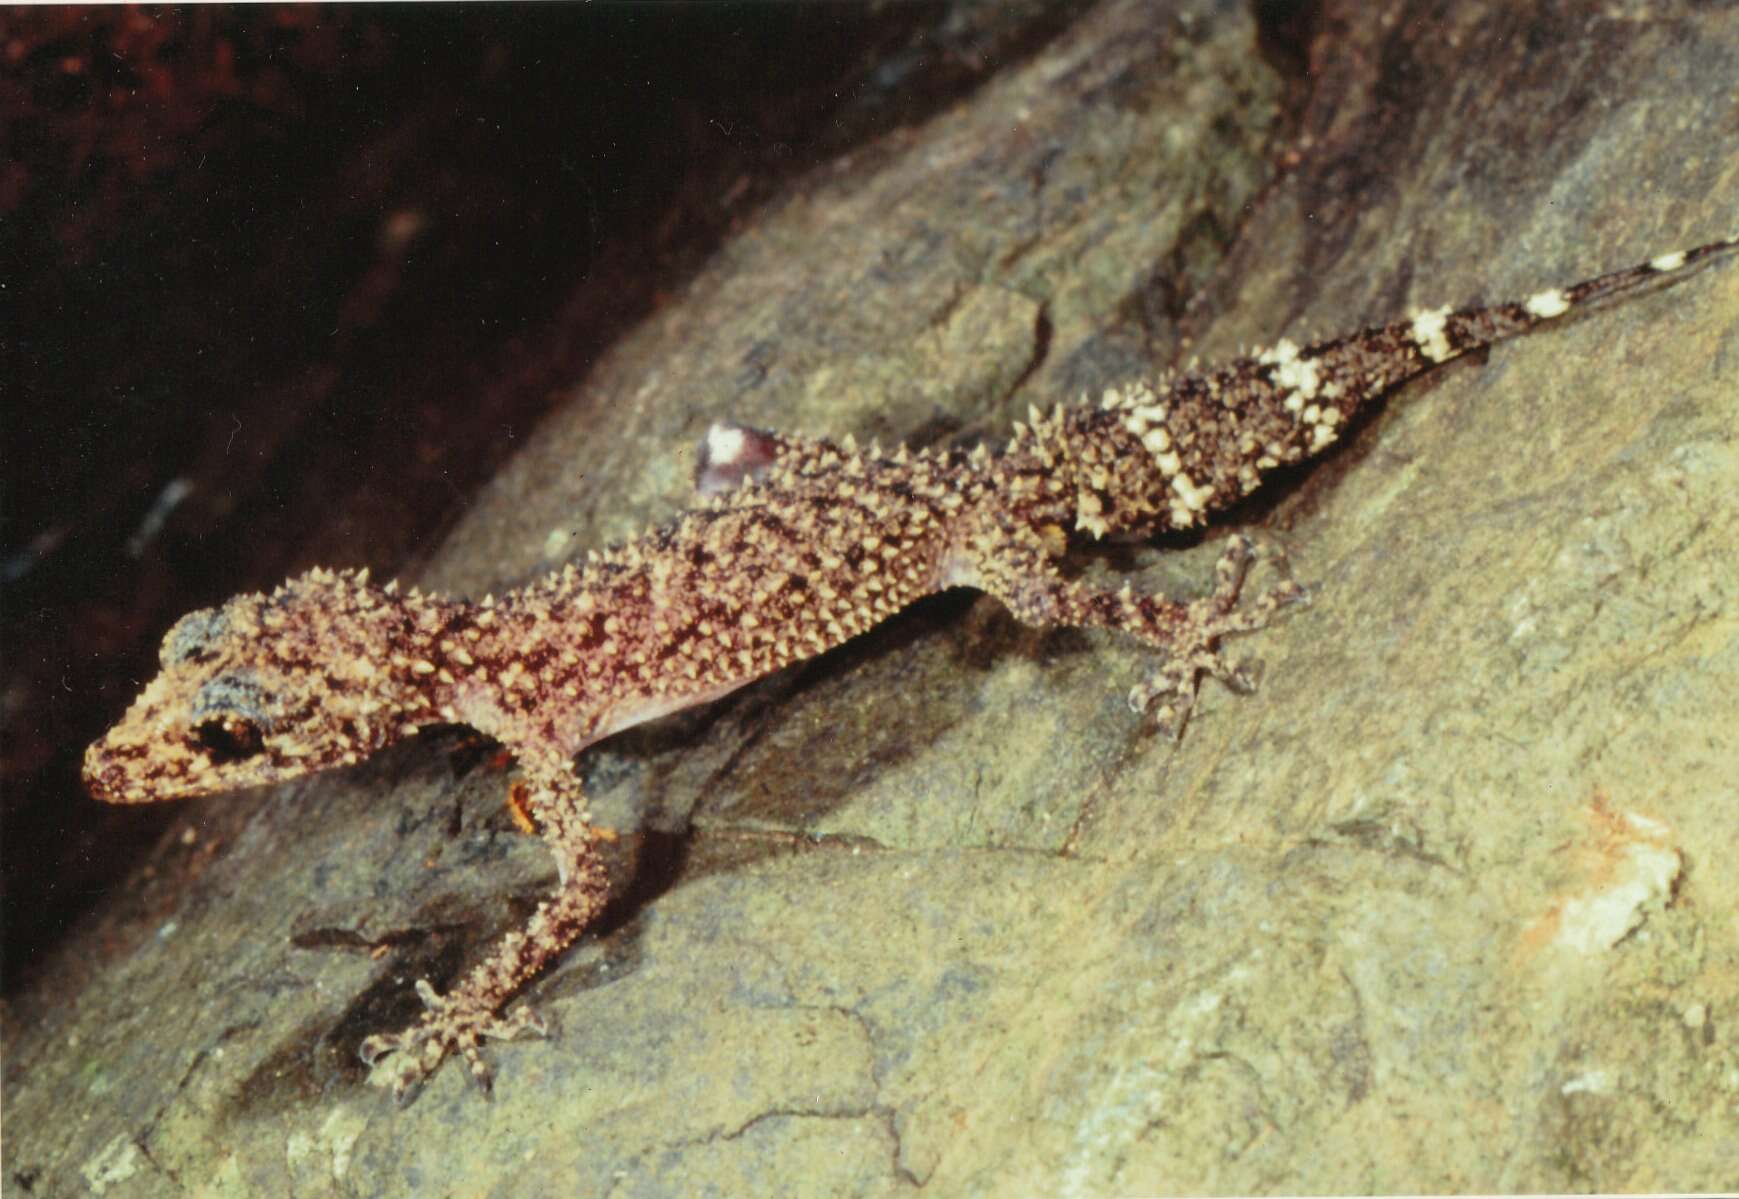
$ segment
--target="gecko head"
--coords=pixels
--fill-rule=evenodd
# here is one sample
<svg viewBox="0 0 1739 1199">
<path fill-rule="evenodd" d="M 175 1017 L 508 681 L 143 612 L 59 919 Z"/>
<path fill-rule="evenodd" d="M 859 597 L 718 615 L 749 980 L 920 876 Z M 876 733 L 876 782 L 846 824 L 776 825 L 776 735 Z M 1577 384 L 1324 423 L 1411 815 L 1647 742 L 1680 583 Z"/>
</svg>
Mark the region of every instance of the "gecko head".
<svg viewBox="0 0 1739 1199">
<path fill-rule="evenodd" d="M 395 738 L 403 696 L 395 694 L 391 677 L 367 665 L 395 610 L 361 574 L 316 571 L 289 582 L 271 595 L 251 594 L 185 616 L 168 631 L 160 650 L 160 670 L 113 729 L 86 750 L 83 773 L 88 790 L 98 799 L 116 803 L 137 803 L 196 796 L 284 781 L 329 767 L 352 763 Z"/>
</svg>

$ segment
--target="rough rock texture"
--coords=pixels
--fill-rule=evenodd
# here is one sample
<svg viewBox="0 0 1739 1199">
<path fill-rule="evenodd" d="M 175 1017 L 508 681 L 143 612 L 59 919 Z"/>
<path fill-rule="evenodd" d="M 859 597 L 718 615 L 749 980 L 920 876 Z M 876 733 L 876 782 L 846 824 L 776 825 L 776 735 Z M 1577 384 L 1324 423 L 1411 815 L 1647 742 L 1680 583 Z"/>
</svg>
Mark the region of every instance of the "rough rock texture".
<svg viewBox="0 0 1739 1199">
<path fill-rule="evenodd" d="M 600 747 L 586 769 L 642 878 L 612 921 L 529 992 L 561 1037 L 496 1048 L 497 1096 L 485 1104 L 450 1067 L 404 1112 L 364 1083 L 356 1042 L 408 1014 L 408 978 L 455 974 L 543 883 L 549 866 L 499 807 L 506 780 L 418 745 L 277 796 L 205 804 L 197 833 L 89 934 L 92 962 L 44 985 L 76 1003 L 21 1009 L 7 1049 L 8 1193 L 704 1194 L 768 1191 L 797 1180 L 809 1194 L 1731 1189 L 1738 1181 L 1739 875 L 1721 866 L 1739 819 L 1738 555 L 1739 273 L 1729 263 L 1412 385 L 1340 452 L 1245 514 L 1280 531 L 1316 601 L 1246 647 L 1269 667 L 1253 698 L 1209 687 L 1181 745 L 1147 733 L 1122 705 L 1142 654 L 1110 636 L 1025 631 L 985 598 L 942 596 L 840 651 L 694 714 Z M 1012 415 L 1160 361 L 1386 318 L 1414 306 L 1515 295 L 1730 232 L 1739 180 L 1730 97 L 1739 81 L 1739 17 L 1695 3 L 1526 11 L 1499 4 L 1327 5 L 1309 46 L 1310 80 L 1287 83 L 1239 4 L 1109 2 L 962 106 L 795 189 L 603 362 L 483 496 L 422 581 L 465 590 L 498 589 L 680 505 L 697 436 L 712 418 L 889 439 L 997 436 Z M 1157 589 L 1204 588 L 1215 544 L 1083 559 Z"/>
</svg>

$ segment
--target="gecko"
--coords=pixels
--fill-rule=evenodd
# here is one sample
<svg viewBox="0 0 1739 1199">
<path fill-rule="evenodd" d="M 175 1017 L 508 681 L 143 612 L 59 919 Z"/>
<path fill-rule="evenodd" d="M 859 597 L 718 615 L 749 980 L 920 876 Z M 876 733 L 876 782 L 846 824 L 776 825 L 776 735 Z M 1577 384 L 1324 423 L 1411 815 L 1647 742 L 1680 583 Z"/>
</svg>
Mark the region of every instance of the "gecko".
<svg viewBox="0 0 1739 1199">
<path fill-rule="evenodd" d="M 475 601 L 372 583 L 368 570 L 313 569 L 266 594 L 245 594 L 184 616 L 165 634 L 157 673 L 111 731 L 88 748 L 82 771 L 90 794 L 109 803 L 144 803 L 264 786 L 347 765 L 433 726 L 463 725 L 499 743 L 516 761 L 515 814 L 540 834 L 556 862 L 555 888 L 445 995 L 416 980 L 424 1014 L 405 1030 L 365 1037 L 359 1055 L 403 1103 L 455 1053 L 486 1092 L 492 1076 L 481 1041 L 548 1031 L 529 1005 L 508 1002 L 593 922 L 607 899 L 600 848 L 575 761 L 581 750 L 625 728 L 719 698 L 762 676 L 847 641 L 927 594 L 963 585 L 989 592 L 1027 625 L 1114 628 L 1158 652 L 1158 663 L 1129 694 L 1131 708 L 1180 731 L 1205 676 L 1248 691 L 1250 671 L 1225 653 L 1225 638 L 1258 630 L 1307 594 L 1289 575 L 1257 597 L 1241 595 L 1257 545 L 1242 532 L 1229 537 L 1209 593 L 1189 601 L 1081 581 L 1058 568 L 1070 543 L 1195 528 L 1257 488 L 1274 469 L 1323 454 L 1361 410 L 1442 363 L 1739 248 L 1739 234 L 1510 303 L 1417 310 L 1406 318 L 1301 346 L 1288 339 L 1211 369 L 1133 380 L 1080 403 L 1030 413 L 1001 448 L 884 449 L 715 423 L 697 456 L 699 503 L 670 522 L 513 591 Z"/>
</svg>

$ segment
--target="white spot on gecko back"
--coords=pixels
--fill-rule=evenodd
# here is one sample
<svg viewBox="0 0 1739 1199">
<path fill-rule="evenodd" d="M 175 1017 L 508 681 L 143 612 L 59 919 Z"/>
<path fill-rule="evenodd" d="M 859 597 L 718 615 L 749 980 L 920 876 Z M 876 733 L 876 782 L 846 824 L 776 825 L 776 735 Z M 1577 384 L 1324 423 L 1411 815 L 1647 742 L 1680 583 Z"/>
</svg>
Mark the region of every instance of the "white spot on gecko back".
<svg viewBox="0 0 1739 1199">
<path fill-rule="evenodd" d="M 1271 348 L 1260 353 L 1257 360 L 1265 364 L 1283 365 L 1297 359 L 1299 347 L 1288 338 L 1283 338 Z"/>
<path fill-rule="evenodd" d="M 1411 318 L 1410 336 L 1427 358 L 1434 362 L 1443 362 L 1455 355 L 1445 334 L 1450 307 L 1445 306 L 1437 309 L 1415 311 Z"/>
<path fill-rule="evenodd" d="M 1525 301 L 1523 307 L 1531 315 L 1541 319 L 1551 319 L 1562 315 L 1571 307 L 1568 295 L 1561 289 L 1553 288 L 1536 293 Z"/>
<path fill-rule="evenodd" d="M 1289 339 L 1282 339 L 1272 348 L 1259 355 L 1258 362 L 1276 367 L 1271 376 L 1277 388 L 1290 393 L 1284 403 L 1287 410 L 1297 413 L 1303 400 L 1315 399 L 1321 385 L 1320 373 L 1315 360 L 1299 358 L 1299 347 Z"/>
<path fill-rule="evenodd" d="M 1180 471 L 1171 477 L 1170 485 L 1178 500 L 1190 513 L 1201 513 L 1214 493 L 1214 488 L 1209 486 L 1198 487 L 1189 476 Z"/>
</svg>

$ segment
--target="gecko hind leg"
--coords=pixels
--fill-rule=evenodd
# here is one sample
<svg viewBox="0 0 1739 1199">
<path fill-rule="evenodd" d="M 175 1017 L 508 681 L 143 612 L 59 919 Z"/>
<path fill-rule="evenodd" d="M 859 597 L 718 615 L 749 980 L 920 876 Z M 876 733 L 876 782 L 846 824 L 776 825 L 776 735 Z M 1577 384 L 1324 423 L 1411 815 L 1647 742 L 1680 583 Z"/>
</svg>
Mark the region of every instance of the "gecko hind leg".
<svg viewBox="0 0 1739 1199">
<path fill-rule="evenodd" d="M 1159 726 L 1182 728 L 1204 675 L 1211 675 L 1236 692 L 1247 694 L 1255 689 L 1260 672 L 1258 663 L 1229 658 L 1218 645 L 1224 637 L 1265 629 L 1284 607 L 1307 600 L 1309 592 L 1290 575 L 1284 556 L 1273 544 L 1235 533 L 1215 566 L 1215 587 L 1209 595 L 1182 605 L 1183 613 L 1165 662 L 1150 676 L 1132 688 L 1127 701 L 1137 714 L 1152 712 Z M 1268 559 L 1281 571 L 1283 581 L 1239 607 L 1249 569 L 1257 559 Z M 1148 641 L 1139 628 L 1130 628 L 1131 632 Z"/>
<path fill-rule="evenodd" d="M 1000 598 L 1022 622 L 1042 626 L 1058 625 L 1118 629 L 1165 653 L 1164 663 L 1130 691 L 1129 704 L 1138 714 L 1150 713 L 1160 727 L 1181 732 L 1204 676 L 1213 676 L 1234 690 L 1247 693 L 1255 687 L 1257 671 L 1252 665 L 1228 657 L 1220 645 L 1224 638 L 1265 628 L 1284 607 L 1307 599 L 1307 590 L 1287 574 L 1284 557 L 1274 548 L 1235 533 L 1216 566 L 1214 591 L 1188 603 L 1137 592 L 1128 584 L 1116 592 L 1060 577 L 1039 538 L 1013 534 L 980 549 L 976 584 Z M 1257 558 L 1269 558 L 1282 570 L 1283 580 L 1259 596 L 1240 603 L 1249 568 Z"/>
</svg>

